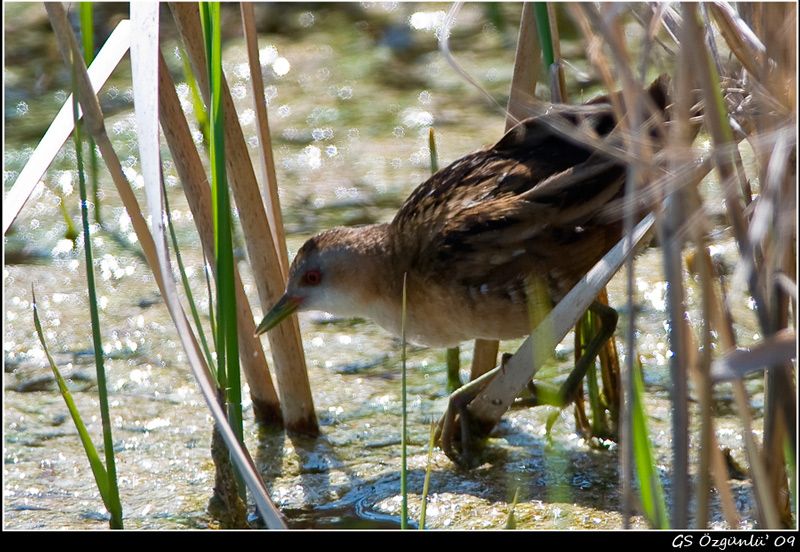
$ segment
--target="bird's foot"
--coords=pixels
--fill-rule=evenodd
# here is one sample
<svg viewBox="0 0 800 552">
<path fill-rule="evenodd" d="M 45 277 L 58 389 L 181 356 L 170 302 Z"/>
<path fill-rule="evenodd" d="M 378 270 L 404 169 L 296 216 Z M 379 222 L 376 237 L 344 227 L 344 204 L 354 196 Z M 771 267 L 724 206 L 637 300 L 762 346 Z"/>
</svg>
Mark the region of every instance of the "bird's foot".
<svg viewBox="0 0 800 552">
<path fill-rule="evenodd" d="M 465 385 L 450 395 L 447 409 L 438 423 L 435 439 L 444 453 L 455 463 L 463 468 L 470 469 L 478 465 L 480 458 L 480 450 L 487 435 L 491 428 L 486 428 L 470 414 L 467 407 L 475 399 L 502 367 L 502 363 L 501 366 L 485 374 L 479 378 Z"/>
</svg>

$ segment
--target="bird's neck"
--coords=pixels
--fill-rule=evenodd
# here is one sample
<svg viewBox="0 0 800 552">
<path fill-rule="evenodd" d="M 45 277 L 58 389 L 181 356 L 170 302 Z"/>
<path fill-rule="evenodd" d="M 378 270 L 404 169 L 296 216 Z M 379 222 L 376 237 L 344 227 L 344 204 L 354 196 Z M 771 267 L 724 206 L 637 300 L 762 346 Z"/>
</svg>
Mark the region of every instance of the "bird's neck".
<svg viewBox="0 0 800 552">
<path fill-rule="evenodd" d="M 396 244 L 390 224 L 375 224 L 367 226 L 347 229 L 347 234 L 339 237 L 340 243 L 346 251 L 348 266 L 346 270 L 348 283 L 346 289 L 339 288 L 341 304 L 335 310 L 338 314 L 371 318 L 384 327 L 395 318 L 401 304 L 403 273 L 403 259 L 396 254 Z"/>
</svg>

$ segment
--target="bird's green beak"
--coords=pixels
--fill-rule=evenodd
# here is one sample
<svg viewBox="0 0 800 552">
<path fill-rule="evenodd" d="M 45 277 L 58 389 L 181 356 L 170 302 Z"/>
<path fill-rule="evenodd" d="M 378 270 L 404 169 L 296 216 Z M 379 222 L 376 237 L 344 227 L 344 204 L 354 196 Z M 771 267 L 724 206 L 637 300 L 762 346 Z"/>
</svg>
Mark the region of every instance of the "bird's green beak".
<svg viewBox="0 0 800 552">
<path fill-rule="evenodd" d="M 272 329 L 283 320 L 295 312 L 301 304 L 302 299 L 294 297 L 284 294 L 281 298 L 266 315 L 256 329 L 255 335 L 260 335 Z"/>
</svg>

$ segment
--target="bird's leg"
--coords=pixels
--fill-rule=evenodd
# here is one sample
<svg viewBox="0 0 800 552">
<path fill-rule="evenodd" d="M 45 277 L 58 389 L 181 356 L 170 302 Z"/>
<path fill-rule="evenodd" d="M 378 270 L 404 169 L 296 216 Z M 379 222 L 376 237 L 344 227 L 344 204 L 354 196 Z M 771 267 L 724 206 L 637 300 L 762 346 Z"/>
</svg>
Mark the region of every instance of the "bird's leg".
<svg viewBox="0 0 800 552">
<path fill-rule="evenodd" d="M 460 366 L 460 361 L 459 356 L 460 352 L 460 348 L 457 346 L 452 348 L 447 348 L 446 353 L 447 375 L 447 388 L 448 392 L 453 392 L 460 388 L 462 385 L 459 374 Z"/>
<path fill-rule="evenodd" d="M 531 397 L 519 400 L 516 404 L 526 406 L 536 406 L 546 404 L 563 408 L 572 402 L 587 371 L 594 362 L 602 347 L 612 336 L 616 328 L 618 317 L 617 311 L 607 305 L 594 301 L 588 310 L 597 315 L 600 322 L 600 330 L 589 343 L 565 382 L 557 390 L 550 386 L 543 385 L 539 383 L 529 382 L 528 387 Z"/>
<path fill-rule="evenodd" d="M 601 349 L 613 335 L 618 321 L 618 313 L 613 308 L 598 301 L 594 301 L 588 310 L 597 316 L 600 322 L 600 329 L 587 346 L 567 379 L 560 387 L 558 397 L 564 407 L 572 402 L 588 369 L 592 366 Z"/>
<path fill-rule="evenodd" d="M 503 368 L 511 355 L 504 355 L 500 366 L 490 371 L 451 394 L 447 410 L 441 419 L 437 428 L 436 439 L 445 454 L 458 465 L 469 468 L 474 460 L 474 452 L 472 448 L 476 437 L 475 424 L 468 411 L 468 406 Z M 588 309 L 598 316 L 600 323 L 600 329 L 590 342 L 567 379 L 558 389 L 530 382 L 528 388 L 532 394 L 531 398 L 521 400 L 516 403 L 531 406 L 546 404 L 563 407 L 572 402 L 584 376 L 605 343 L 613 334 L 616 328 L 618 315 L 614 309 L 595 300 Z M 461 452 L 457 451 L 454 446 L 455 428 L 457 419 L 460 427 Z"/>
<path fill-rule="evenodd" d="M 510 356 L 504 355 L 501 365 L 463 386 L 450 395 L 448 406 L 437 427 L 435 438 L 444 453 L 457 464 L 463 467 L 470 467 L 474 459 L 474 452 L 472 446 L 476 433 L 473 421 L 467 407 L 504 367 L 505 362 Z M 459 425 L 461 450 L 460 452 L 455 449 L 455 432 L 456 421 Z"/>
</svg>

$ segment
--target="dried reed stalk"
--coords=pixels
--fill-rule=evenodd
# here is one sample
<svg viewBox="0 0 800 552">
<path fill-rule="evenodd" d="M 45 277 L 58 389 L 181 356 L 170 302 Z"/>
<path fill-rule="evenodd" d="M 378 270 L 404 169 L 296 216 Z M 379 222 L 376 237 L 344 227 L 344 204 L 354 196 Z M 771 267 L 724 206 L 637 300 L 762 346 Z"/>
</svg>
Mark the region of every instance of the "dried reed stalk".
<svg viewBox="0 0 800 552">
<path fill-rule="evenodd" d="M 524 107 L 527 102 L 526 98 L 532 97 L 535 89 L 540 53 L 532 6 L 528 3 L 523 3 L 510 93 L 508 102 L 505 129 L 507 131 L 523 118 Z M 474 380 L 494 368 L 496 364 L 499 347 L 499 341 L 493 340 L 475 339 L 470 379 Z"/>
<path fill-rule="evenodd" d="M 254 108 L 256 116 L 264 184 L 264 195 L 266 202 L 266 211 L 272 234 L 278 247 L 278 252 L 281 263 L 282 277 L 286 280 L 289 267 L 288 254 L 282 216 L 279 199 L 276 172 L 268 116 L 267 103 L 264 93 L 264 85 L 259 58 L 258 41 L 255 25 L 254 8 L 252 2 L 241 2 L 240 5 L 251 76 Z"/>
<path fill-rule="evenodd" d="M 753 22 L 759 27 L 754 30 L 765 46 L 767 62 L 762 64 L 754 79 L 764 86 L 754 96 L 759 105 L 754 125 L 759 134 L 777 132 L 779 136 L 772 151 L 765 147 L 756 150 L 760 163 L 761 194 L 751 222 L 750 233 L 751 243 L 759 254 L 756 268 L 764 290 L 769 327 L 763 328 L 765 342 L 788 326 L 788 294 L 775 282 L 777 274 L 793 271 L 796 246 L 796 154 L 796 123 L 786 127 L 786 119 L 796 121 L 797 19 L 797 5 L 787 4 L 755 5 Z M 764 422 L 764 451 L 771 493 L 776 499 L 781 526 L 789 527 L 793 522 L 783 449 L 784 443 L 787 439 L 796 458 L 796 433 L 797 401 L 791 363 L 785 362 L 768 371 L 765 377 Z"/>
<path fill-rule="evenodd" d="M 549 360 L 555 347 L 566 335 L 609 281 L 648 233 L 655 219 L 649 215 L 636 226 L 629 244 L 627 239 L 619 242 L 595 265 L 545 317 L 502 368 L 496 368 L 474 383 L 486 385 L 467 407 L 473 419 L 482 427 L 493 427 L 511 405 L 515 397 L 522 391 L 544 362 Z M 449 411 L 449 416 L 457 413 Z"/>
<path fill-rule="evenodd" d="M 713 156 L 720 175 L 725 195 L 725 201 L 741 256 L 746 264 L 749 291 L 756 304 L 756 313 L 763 331 L 768 332 L 769 320 L 763 289 L 758 277 L 756 252 L 748 238 L 748 224 L 739 200 L 731 184 L 736 181 L 732 152 L 733 135 L 728 122 L 728 117 L 720 100 L 719 82 L 704 47 L 696 6 L 684 4 L 682 9 L 684 33 L 682 47 L 691 49 L 694 54 L 691 58 L 693 73 L 697 79 L 705 99 L 705 120 L 715 148 Z M 745 443 L 762 524 L 773 528 L 779 526 L 779 518 L 767 471 L 752 433 L 752 425 L 749 401 L 743 383 L 737 380 L 734 384 L 734 395 L 743 425 Z"/>
<path fill-rule="evenodd" d="M 74 128 L 72 112 L 72 95 L 69 95 L 12 186 L 3 196 L 3 234 L 5 235 L 24 206 L 33 191 Z M 130 20 L 122 20 L 115 28 L 100 50 L 88 69 L 88 74 L 94 90 L 99 90 L 109 77 L 129 48 L 130 40 Z"/>
<path fill-rule="evenodd" d="M 266 312 L 282 295 L 285 285 L 281 272 L 278 250 L 273 239 L 246 144 L 227 82 L 223 79 L 223 111 L 231 116 L 225 117 L 225 148 L 226 164 L 241 222 L 251 267 L 254 275 L 262 310 Z M 300 344 L 299 325 L 295 314 L 268 333 L 285 425 L 290 431 L 317 436 L 319 430 L 305 364 L 304 352 Z M 205 74 L 205 56 L 197 3 L 170 3 L 176 24 L 185 46 L 204 99 L 208 103 L 208 80 Z"/>
<path fill-rule="evenodd" d="M 619 28 L 612 28 L 595 8 L 584 5 L 576 5 L 570 10 L 580 26 L 587 41 L 587 54 L 609 90 L 614 89 L 617 80 L 622 81 L 622 94 L 627 106 L 634 106 L 629 114 L 624 113 L 616 98 L 612 96 L 612 105 L 617 119 L 624 127 L 625 149 L 634 157 L 646 162 L 648 149 L 640 147 L 641 137 L 632 133 L 638 133 L 641 120 L 640 111 L 637 107 L 640 86 L 636 84 L 629 63 L 628 55 Z M 631 399 L 634 393 L 633 368 L 635 345 L 635 315 L 633 294 L 634 284 L 634 268 L 632 255 L 626 259 L 626 278 L 628 321 L 625 331 L 626 348 L 628 352 L 621 376 L 622 382 L 622 420 L 620 430 L 620 477 L 622 481 L 623 524 L 626 529 L 630 526 L 634 498 L 632 486 L 633 479 L 632 414 Z M 646 165 L 630 164 L 627 172 L 625 196 L 624 231 L 625 239 L 632 235 L 634 198 Z M 617 79 L 613 77 L 612 66 L 602 50 L 602 43 L 608 44 L 617 69 Z"/>
<path fill-rule="evenodd" d="M 240 446 L 216 400 L 216 392 L 212 377 L 203 357 L 186 315 L 177 299 L 177 292 L 173 280 L 165 280 L 160 258 L 169 266 L 165 248 L 159 254 L 155 241 L 145 221 L 137 200 L 122 170 L 119 160 L 107 134 L 97 96 L 94 92 L 76 39 L 69 23 L 62 3 L 53 2 L 45 5 L 59 44 L 59 48 L 67 64 L 74 63 L 76 68 L 79 100 L 83 109 L 86 128 L 94 138 L 125 206 L 146 259 L 167 306 L 208 406 L 215 418 L 225 440 L 234 457 L 268 524 L 273 527 L 286 527 L 279 512 L 272 503 L 264 489 L 264 485 L 245 449 Z M 160 237 L 160 243 L 165 244 L 163 233 Z"/>
<path fill-rule="evenodd" d="M 679 324 L 686 339 L 682 342 L 681 360 L 686 362 L 695 381 L 700 407 L 700 454 L 696 487 L 697 508 L 694 523 L 697 528 L 707 527 L 710 503 L 712 442 L 714 435 L 712 412 L 712 390 L 709 374 L 711 358 L 711 332 L 707 315 L 710 310 L 709 297 L 703 293 L 702 302 L 704 315 L 702 352 L 699 356 L 694 345 L 695 337 L 686 319 L 685 304 L 679 313 L 674 312 L 670 303 L 670 325 Z M 692 102 L 689 68 L 689 49 L 680 47 L 678 69 L 675 85 L 673 116 L 674 123 L 669 136 L 669 146 L 676 150 L 690 148 L 694 137 L 689 125 Z M 673 203 L 668 225 L 674 237 L 684 234 L 686 212 L 691 212 L 692 197 L 689 185 L 672 191 L 672 196 L 680 201 L 680 208 L 676 209 Z M 731 509 L 728 499 L 730 494 L 726 481 L 719 493 L 728 522 L 738 522 L 735 507 Z M 670 272 L 671 276 L 683 281 L 681 250 L 671 251 L 677 257 L 670 260 L 675 264 Z M 672 171 L 679 168 L 681 161 L 678 157 L 672 162 Z M 665 245 L 665 265 L 668 249 Z M 694 225 L 699 238 L 700 234 L 698 227 Z M 670 279 L 670 289 L 674 285 Z"/>
<path fill-rule="evenodd" d="M 191 135 L 190 129 L 176 93 L 174 83 L 164 60 L 159 57 L 159 105 L 163 131 L 179 176 L 184 187 L 187 199 L 206 257 L 214 259 L 214 246 L 211 191 L 207 183 L 207 175 Z M 254 318 L 237 269 L 234 266 L 237 303 L 237 319 L 242 366 L 250 389 L 256 419 L 264 423 L 281 422 L 280 403 L 269 373 L 268 365 L 260 341 L 255 336 Z M 216 270 L 216 263 L 210 263 L 212 270 Z"/>
<path fill-rule="evenodd" d="M 729 325 L 722 322 L 731 318 L 726 312 L 714 286 L 714 270 L 707 247 L 707 231 L 704 226 L 705 218 L 692 215 L 687 225 L 696 249 L 695 259 L 699 259 L 695 264 L 699 266 L 698 275 L 701 288 L 701 305 L 703 316 L 702 350 L 695 362 L 690 363 L 690 375 L 693 379 L 700 407 L 700 455 L 696 488 L 697 505 L 694 525 L 700 529 L 708 526 L 711 477 L 718 491 L 723 513 L 730 528 L 739 528 L 739 519 L 728 481 L 728 472 L 723 455 L 717 443 L 714 425 L 712 403 L 712 383 L 710 373 L 713 349 L 712 330 L 728 334 Z M 697 186 L 698 181 L 685 189 L 685 203 L 688 213 L 702 214 L 703 206 Z M 695 338 L 688 323 L 685 323 L 687 336 L 690 341 L 687 345 L 690 352 L 698 349 Z M 679 95 L 688 93 L 688 79 L 684 77 L 681 81 L 687 86 L 679 91 Z"/>
</svg>

